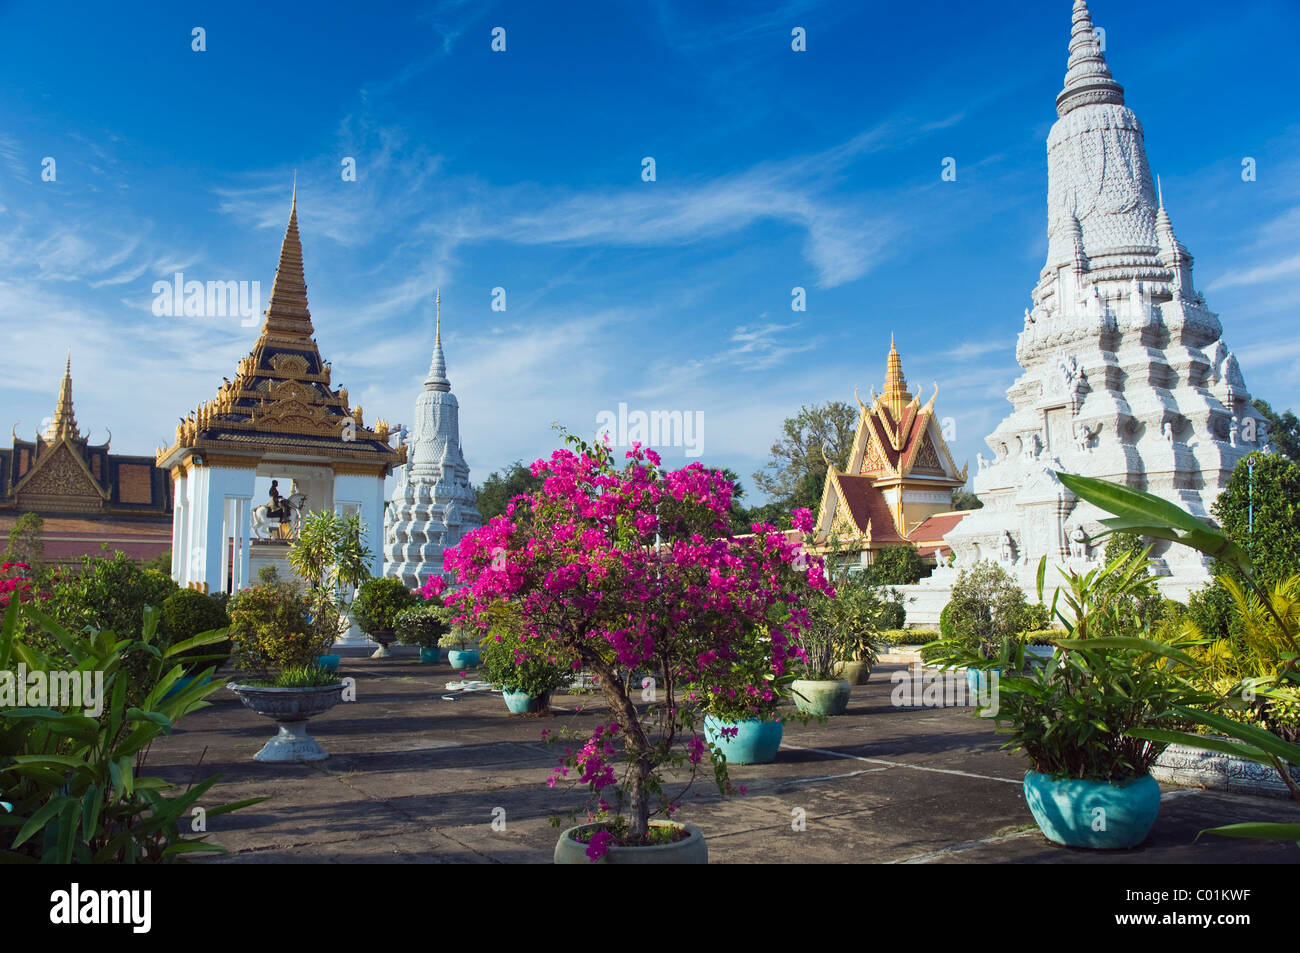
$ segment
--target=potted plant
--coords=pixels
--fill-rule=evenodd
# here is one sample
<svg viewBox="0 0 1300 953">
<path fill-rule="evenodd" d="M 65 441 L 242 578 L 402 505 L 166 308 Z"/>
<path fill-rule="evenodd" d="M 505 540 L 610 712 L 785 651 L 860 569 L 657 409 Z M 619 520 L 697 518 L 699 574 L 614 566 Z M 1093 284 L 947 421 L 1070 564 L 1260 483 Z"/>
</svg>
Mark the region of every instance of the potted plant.
<svg viewBox="0 0 1300 953">
<path fill-rule="evenodd" d="M 566 687 L 573 677 L 572 656 L 554 641 L 543 637 L 523 639 L 518 607 L 510 605 L 508 612 L 503 612 L 484 639 L 480 650 L 481 670 L 486 679 L 501 688 L 506 707 L 514 714 L 540 713 L 548 710 L 552 692 Z"/>
<path fill-rule="evenodd" d="M 1127 554 L 1082 576 L 1072 570 L 1051 604 L 1065 631 L 1054 643 L 1058 651 L 1041 665 L 1025 667 L 1025 646 L 1003 642 L 1000 668 L 1013 674 L 996 679 L 990 697 L 980 699 L 979 713 L 996 720 L 1000 731 L 1011 736 L 1006 747 L 1024 752 L 1032 763 L 1023 785 L 1025 799 L 1041 831 L 1051 840 L 1067 846 L 1106 849 L 1132 848 L 1144 841 L 1156 819 L 1160 801 L 1159 787 L 1148 771 L 1166 745 L 1143 736 L 1143 732 L 1175 729 L 1183 720 L 1174 710 L 1201 697 L 1189 679 L 1196 666 L 1183 645 L 1161 643 L 1143 637 L 1127 609 L 1129 599 L 1151 588 L 1146 558 Z M 966 664 L 987 662 L 975 646 Z M 1046 562 L 1039 569 L 1040 599 Z"/>
<path fill-rule="evenodd" d="M 364 543 L 366 529 L 359 514 L 344 515 L 324 510 L 309 512 L 301 521 L 298 538 L 290 545 L 287 560 L 294 572 L 308 584 L 307 600 L 312 625 L 322 638 L 322 652 L 328 651 L 336 639 L 346 634 L 348 623 L 349 599 L 359 584 L 370 577 L 370 564 L 374 554 Z"/>
<path fill-rule="evenodd" d="M 398 643 L 406 645 L 420 645 L 420 661 L 424 664 L 433 664 L 440 661 L 441 656 L 438 644 L 440 639 L 446 632 L 448 611 L 435 602 L 424 602 L 399 611 L 394 621 L 394 629 Z"/>
<path fill-rule="evenodd" d="M 875 641 L 884 624 L 887 614 L 892 615 L 893 603 L 886 601 L 864 573 L 852 574 L 846 572 L 834 580 L 835 598 L 824 606 L 829 616 L 829 624 L 837 631 L 836 648 L 837 661 L 833 669 L 834 674 L 849 681 L 851 685 L 866 683 L 878 657 Z"/>
<path fill-rule="evenodd" d="M 783 735 L 783 722 L 776 713 L 785 689 L 793 681 L 794 675 L 774 675 L 771 657 L 771 640 L 765 627 L 755 627 L 752 634 L 735 645 L 738 656 L 726 678 L 715 683 L 693 686 L 704 701 L 704 733 L 708 744 L 722 756 L 727 764 L 767 764 L 775 760 Z"/>
<path fill-rule="evenodd" d="M 769 524 L 756 524 L 752 534 L 733 537 L 728 520 L 733 484 L 721 471 L 707 471 L 698 462 L 676 472 L 663 472 L 657 455 L 634 444 L 625 466 L 615 467 L 608 446 L 592 447 L 570 436 L 570 447 L 532 465 L 532 475 L 544 478 L 535 491 L 515 497 L 505 511 L 443 555 L 462 585 L 448 600 L 468 624 L 488 633 L 503 605 L 517 604 L 526 639 L 544 639 L 573 654 L 597 679 L 610 713 L 588 734 L 557 733 L 573 742 L 551 775 L 551 787 L 563 781 L 587 787 L 593 800 L 588 822 L 563 830 L 555 849 L 556 862 L 655 863 L 708 862 L 703 832 L 673 817 L 702 764 L 712 762 L 720 790 L 731 791 L 725 765 L 698 731 L 702 704 L 684 688 L 726 679 L 736 658 L 735 642 L 771 620 L 772 668 L 778 674 L 802 653 L 797 644 L 807 617 L 802 603 L 808 593 L 825 585 L 819 559 L 798 570 L 802 547 Z M 630 669 L 661 673 L 662 681 L 634 687 L 620 675 Z M 811 528 L 811 513 L 796 513 L 798 529 Z M 670 787 L 669 775 L 684 785 Z"/>
<path fill-rule="evenodd" d="M 815 599 L 810 628 L 803 636 L 801 643 L 805 658 L 799 666 L 798 676 L 789 685 L 797 710 L 810 715 L 831 716 L 843 714 L 847 709 L 851 693 L 851 685 L 848 679 L 838 676 L 837 666 L 843 651 L 841 635 L 830 621 L 832 614 L 828 608 L 835 595 L 823 593 Z"/>
<path fill-rule="evenodd" d="M 237 593 L 229 602 L 230 636 L 234 646 L 233 657 L 244 675 L 227 685 L 250 710 L 279 722 L 279 732 L 253 757 L 260 762 L 319 761 L 329 756 L 306 731 L 307 720 L 330 709 L 341 700 L 341 682 L 336 674 L 317 664 L 324 638 L 334 638 L 327 630 L 323 635 L 311 615 L 312 603 L 291 584 L 283 583 L 272 586 L 255 586 Z"/>
<path fill-rule="evenodd" d="M 448 662 L 453 669 L 467 669 L 477 667 L 480 663 L 480 651 L 477 638 L 473 630 L 453 622 L 446 633 L 438 641 L 440 647 L 447 650 Z"/>
<path fill-rule="evenodd" d="M 397 614 L 418 604 L 418 597 L 408 589 L 401 580 L 388 577 L 376 577 L 362 581 L 351 607 L 353 617 L 363 633 L 379 644 L 371 658 L 384 658 L 390 655 L 388 646 L 398 639 L 395 631 Z"/>
<path fill-rule="evenodd" d="M 1300 746 L 1261 725 L 1244 723 L 1215 707 L 1233 708 L 1263 700 L 1285 706 L 1292 704 L 1300 685 L 1300 626 L 1285 587 L 1272 590 L 1261 580 L 1250 551 L 1228 532 L 1199 519 L 1170 502 L 1146 492 L 1094 478 L 1058 472 L 1059 480 L 1079 498 L 1115 515 L 1101 522 L 1112 531 L 1170 540 L 1212 557 L 1219 572 L 1240 579 L 1231 611 L 1248 626 L 1268 620 L 1267 640 L 1281 645 L 1280 663 L 1272 673 L 1262 678 L 1250 676 L 1229 688 L 1227 692 L 1206 702 L 1173 706 L 1173 712 L 1191 725 L 1215 731 L 1224 738 L 1158 727 L 1134 729 L 1130 734 L 1159 744 L 1180 743 L 1195 748 L 1233 756 L 1273 768 L 1295 801 L 1300 804 L 1300 785 L 1292 775 L 1291 765 L 1300 765 Z M 1248 822 L 1210 828 L 1202 832 L 1232 837 L 1296 841 L 1297 824 Z"/>
</svg>

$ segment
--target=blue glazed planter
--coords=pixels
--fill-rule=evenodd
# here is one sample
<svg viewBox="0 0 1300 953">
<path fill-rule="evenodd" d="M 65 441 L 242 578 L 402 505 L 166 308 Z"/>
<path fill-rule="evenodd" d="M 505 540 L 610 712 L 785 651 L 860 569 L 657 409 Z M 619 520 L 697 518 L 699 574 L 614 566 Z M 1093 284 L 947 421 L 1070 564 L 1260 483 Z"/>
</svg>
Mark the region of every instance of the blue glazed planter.
<svg viewBox="0 0 1300 953">
<path fill-rule="evenodd" d="M 420 650 L 420 662 L 426 664 L 433 664 L 438 663 L 441 659 L 441 649 L 436 647 L 422 647 Z"/>
<path fill-rule="evenodd" d="M 999 666 L 990 670 L 966 669 L 966 680 L 968 692 L 968 700 L 973 704 L 990 691 L 990 684 L 989 671 L 996 673 L 1000 678 L 1002 670 Z"/>
<path fill-rule="evenodd" d="M 544 708 L 548 700 L 546 696 L 533 696 L 523 692 L 517 692 L 507 688 L 502 693 L 508 709 L 515 714 L 526 714 L 535 713 Z"/>
<path fill-rule="evenodd" d="M 332 672 L 337 672 L 339 666 L 341 661 L 341 656 L 337 654 L 328 654 L 318 657 L 317 664 L 322 668 Z"/>
<path fill-rule="evenodd" d="M 774 762 L 783 734 L 783 722 L 776 720 L 762 720 L 755 718 L 740 722 L 720 720 L 705 716 L 705 735 L 708 742 L 718 746 L 725 756 L 728 764 L 767 764 Z M 724 738 L 720 730 L 725 727 L 738 729 L 734 738 Z"/>
<path fill-rule="evenodd" d="M 470 649 L 468 650 L 448 650 L 448 661 L 452 668 L 457 669 L 464 669 L 476 667 L 479 663 L 480 657 L 479 649 Z"/>
<path fill-rule="evenodd" d="M 1028 772 L 1024 781 L 1024 796 L 1039 827 L 1049 840 L 1067 846 L 1097 849 L 1119 849 L 1135 847 L 1145 840 L 1156 820 L 1160 803 L 1159 784 L 1149 775 L 1122 783 L 1075 780 L 1053 780 L 1046 774 Z"/>
</svg>

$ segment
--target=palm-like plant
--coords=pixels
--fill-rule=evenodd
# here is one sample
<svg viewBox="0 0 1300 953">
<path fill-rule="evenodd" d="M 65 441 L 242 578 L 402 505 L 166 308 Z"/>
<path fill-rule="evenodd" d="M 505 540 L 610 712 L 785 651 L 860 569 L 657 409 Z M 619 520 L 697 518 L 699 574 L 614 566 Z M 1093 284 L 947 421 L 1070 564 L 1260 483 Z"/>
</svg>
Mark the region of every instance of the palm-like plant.
<svg viewBox="0 0 1300 953">
<path fill-rule="evenodd" d="M 339 635 L 356 587 L 371 576 L 369 565 L 374 553 L 364 544 L 366 528 L 358 513 L 345 515 L 323 510 L 309 513 L 303 518 L 298 537 L 291 546 L 287 558 L 292 569 L 309 584 L 308 597 L 312 608 L 313 624 L 327 648 Z"/>
</svg>

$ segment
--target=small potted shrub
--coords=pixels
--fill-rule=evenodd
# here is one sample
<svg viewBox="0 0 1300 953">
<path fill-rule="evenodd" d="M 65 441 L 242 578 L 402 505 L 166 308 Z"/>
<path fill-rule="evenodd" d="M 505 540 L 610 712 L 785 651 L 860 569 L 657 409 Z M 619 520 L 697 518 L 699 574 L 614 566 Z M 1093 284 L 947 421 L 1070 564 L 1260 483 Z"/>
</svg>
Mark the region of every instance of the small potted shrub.
<svg viewBox="0 0 1300 953">
<path fill-rule="evenodd" d="M 351 608 L 353 616 L 360 630 L 380 645 L 371 658 L 384 658 L 390 655 L 388 646 L 397 640 L 395 629 L 397 614 L 418 604 L 418 597 L 408 589 L 401 580 L 387 577 L 375 577 L 362 582 Z"/>
<path fill-rule="evenodd" d="M 449 664 L 455 669 L 467 669 L 477 667 L 480 663 L 480 651 L 475 633 L 470 629 L 458 624 L 453 623 L 445 634 L 438 641 L 440 647 L 447 650 Z"/>
<path fill-rule="evenodd" d="M 783 735 L 783 722 L 776 712 L 782 698 L 782 689 L 793 681 L 793 675 L 775 675 L 771 659 L 771 641 L 765 627 L 756 627 L 752 637 L 737 645 L 739 657 L 733 665 L 728 678 L 716 680 L 714 684 L 700 684 L 694 688 L 704 700 L 704 725 L 706 742 L 730 764 L 767 764 L 775 760 Z"/>
<path fill-rule="evenodd" d="M 441 656 L 438 642 L 447 631 L 447 621 L 448 611 L 433 601 L 404 609 L 395 616 L 394 627 L 397 640 L 402 645 L 416 645 L 420 647 L 420 662 L 426 664 L 433 664 L 440 661 Z"/>
<path fill-rule="evenodd" d="M 846 712 L 851 692 L 851 682 L 837 674 L 838 660 L 843 653 L 842 642 L 833 628 L 814 623 L 800 641 L 806 658 L 798 667 L 801 673 L 789 686 L 798 710 L 810 715 L 839 715 Z"/>
<path fill-rule="evenodd" d="M 234 646 L 232 657 L 245 675 L 228 685 L 246 707 L 279 723 L 279 731 L 253 758 L 267 762 L 306 761 L 322 760 L 329 756 L 306 731 L 307 720 L 330 709 L 341 700 L 341 683 L 336 674 L 317 664 L 322 648 L 332 642 L 332 636 L 313 625 L 310 602 L 292 585 L 283 583 L 272 586 L 254 586 L 235 595 L 229 603 L 230 637 Z"/>
<path fill-rule="evenodd" d="M 504 700 L 509 710 L 516 714 L 548 712 L 551 693 L 565 687 L 573 678 L 573 656 L 551 641 L 539 636 L 525 640 L 521 638 L 521 631 L 517 622 L 495 624 L 481 644 L 480 655 L 481 671 L 487 680 L 501 687 Z"/>
<path fill-rule="evenodd" d="M 960 573 L 940 618 L 942 641 L 927 651 L 926 658 L 945 664 L 956 655 L 967 661 L 966 678 L 969 692 L 974 696 L 988 696 L 990 674 L 1002 675 L 1005 661 L 1015 656 L 1024 631 L 1040 627 L 1046 621 L 1042 607 L 1030 608 L 1020 586 L 1010 574 L 995 562 L 983 561 Z"/>
</svg>

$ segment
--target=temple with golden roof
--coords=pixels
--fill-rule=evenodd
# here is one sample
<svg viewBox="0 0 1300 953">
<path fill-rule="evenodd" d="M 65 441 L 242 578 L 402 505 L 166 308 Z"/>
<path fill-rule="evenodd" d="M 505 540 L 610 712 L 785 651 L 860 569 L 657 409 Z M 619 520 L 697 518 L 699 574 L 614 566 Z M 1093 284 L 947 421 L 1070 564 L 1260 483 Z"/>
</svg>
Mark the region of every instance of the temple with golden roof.
<svg viewBox="0 0 1300 953">
<path fill-rule="evenodd" d="M 939 387 L 924 406 L 909 392 L 892 335 L 884 390 L 868 406 L 858 399 L 861 415 L 846 469 L 829 467 L 815 531 L 815 546 L 824 553 L 835 541 L 842 551 L 858 554 L 862 566 L 870 564 L 876 552 L 891 546 L 914 545 L 929 562 L 949 553 L 942 539 L 967 513 L 952 510 L 952 493 L 966 483 L 967 468 L 957 471 L 933 408 Z"/>
<path fill-rule="evenodd" d="M 0 449 L 0 535 L 7 535 L 23 512 L 41 515 L 44 558 L 53 562 L 73 562 L 83 555 L 99 554 L 104 543 L 137 559 L 148 560 L 168 550 L 172 518 L 170 489 L 165 472 L 156 468 L 151 458 L 109 453 L 110 439 L 95 445 L 80 430 L 73 407 L 71 357 L 69 353 L 55 410 L 46 427 L 29 442 L 14 435 L 11 449 Z"/>
<path fill-rule="evenodd" d="M 250 354 L 239 362 L 233 380 L 225 380 L 213 400 L 206 401 L 180 421 L 171 447 L 157 449 L 156 464 L 171 474 L 174 485 L 173 576 L 180 584 L 217 591 L 234 591 L 249 584 L 254 522 L 263 528 L 275 523 L 253 499 L 256 477 L 273 477 L 286 486 L 282 495 L 298 512 L 326 509 L 359 514 L 368 530 L 374 576 L 381 573 L 384 481 L 391 468 L 405 461 L 406 448 L 390 446 L 392 434 L 384 419 L 367 427 L 361 406 L 351 407 L 346 389 L 331 387 L 331 365 L 320 355 L 309 310 L 297 216 L 295 187 L 287 229 L 260 334 Z"/>
</svg>

